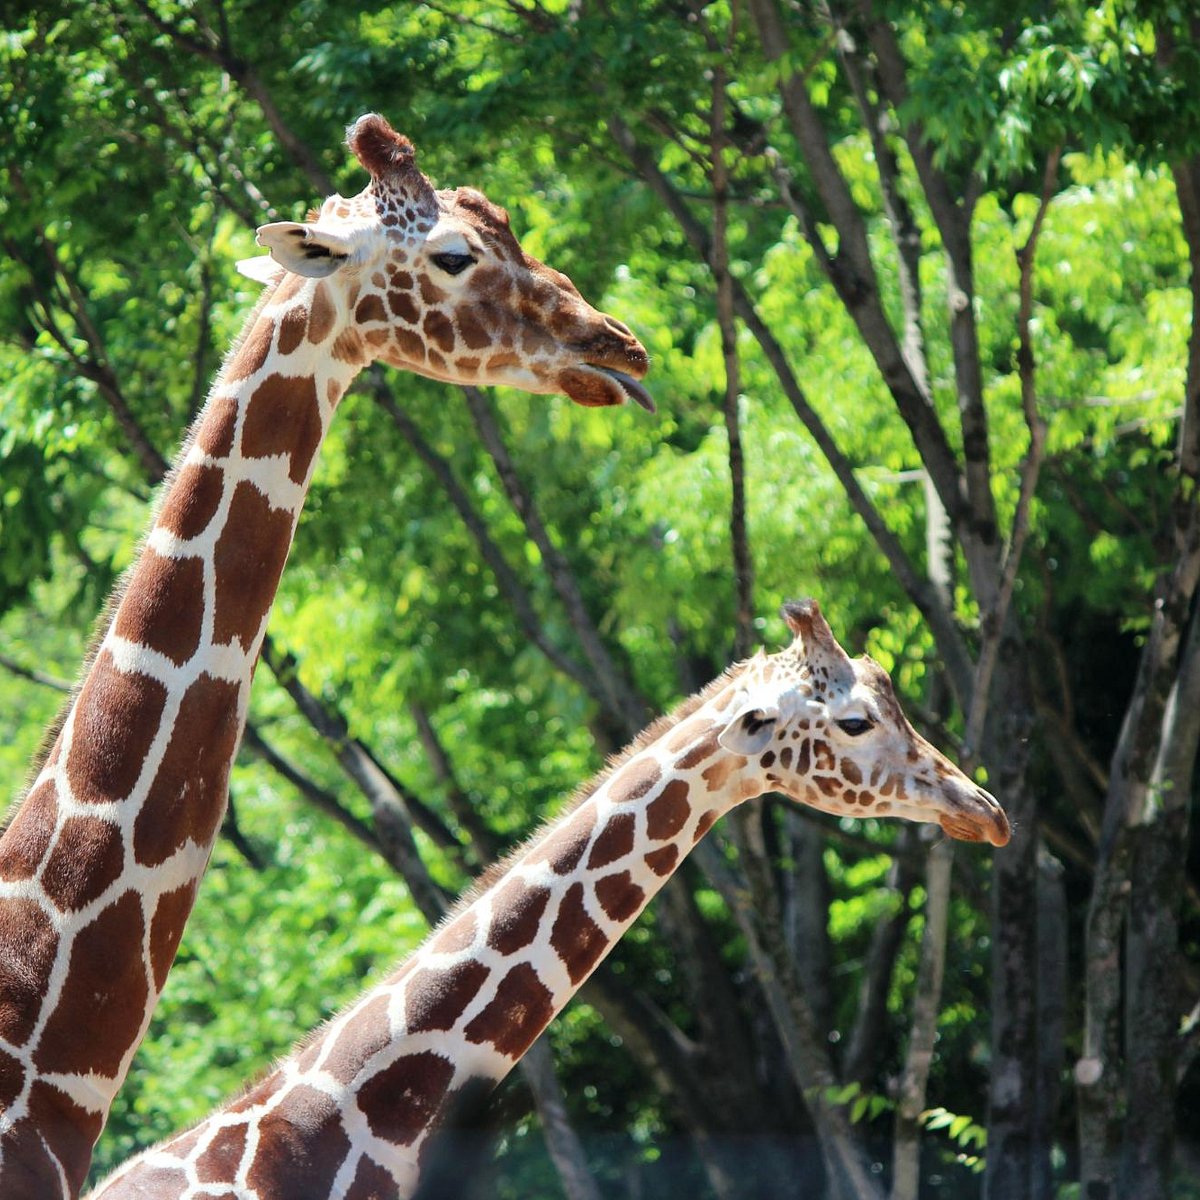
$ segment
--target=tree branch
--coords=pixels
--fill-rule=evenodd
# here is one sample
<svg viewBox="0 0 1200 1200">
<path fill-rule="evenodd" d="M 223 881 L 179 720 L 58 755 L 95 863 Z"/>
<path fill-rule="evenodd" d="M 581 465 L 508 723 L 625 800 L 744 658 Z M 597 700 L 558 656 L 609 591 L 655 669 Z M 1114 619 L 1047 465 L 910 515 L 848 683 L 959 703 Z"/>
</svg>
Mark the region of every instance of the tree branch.
<svg viewBox="0 0 1200 1200">
<path fill-rule="evenodd" d="M 874 12 L 872 0 L 858 0 L 858 7 L 874 54 L 881 88 L 897 118 L 943 244 L 949 270 L 949 292 L 950 336 L 955 368 L 965 464 L 965 481 L 974 539 L 982 542 L 981 551 L 994 546 L 996 533 L 994 500 L 991 491 L 991 470 L 988 430 L 983 400 L 982 375 L 974 307 L 975 296 L 970 228 L 975 192 L 969 187 L 961 205 L 956 201 L 948 179 L 936 165 L 921 123 L 904 108 L 908 95 L 907 68 L 893 29 L 885 17 Z M 990 587 L 994 573 L 984 557 L 972 572 L 979 599 L 991 605 Z"/>
<path fill-rule="evenodd" d="M 738 660 L 748 657 L 754 645 L 754 568 L 747 530 L 745 468 L 739 415 L 740 371 L 733 292 L 733 278 L 730 268 L 727 236 L 729 188 L 725 133 L 727 86 L 723 57 L 713 69 L 713 95 L 710 128 L 712 165 L 711 176 L 713 191 L 713 233 L 710 266 L 716 283 L 716 312 L 725 371 L 725 385 L 722 408 L 727 437 L 731 493 L 729 523 L 733 562 L 734 618 L 733 657 Z M 730 40 L 735 36 L 735 23 L 731 21 Z"/>
<path fill-rule="evenodd" d="M 565 556 L 551 538 L 530 491 L 522 481 L 505 444 L 490 402 L 480 389 L 468 386 L 462 388 L 482 443 L 490 456 L 513 509 L 521 519 L 530 538 L 537 547 L 551 583 L 562 602 L 569 623 L 595 676 L 595 685 L 604 693 L 604 706 L 615 720 L 625 727 L 628 736 L 632 736 L 647 724 L 650 718 L 649 707 L 614 661 L 587 609 L 579 583 Z"/>
<path fill-rule="evenodd" d="M 1018 338 L 1017 355 L 1023 413 L 1030 437 L 1029 446 L 1021 466 L 1019 494 L 1008 543 L 1001 562 L 999 585 L 990 606 L 981 619 L 981 641 L 976 668 L 975 697 L 979 702 L 988 694 L 1022 556 L 1029 531 L 1030 511 L 1044 455 L 1047 429 L 1038 409 L 1036 386 L 1036 364 L 1030 330 L 1033 304 L 1032 279 L 1038 238 L 1055 191 L 1062 148 L 1060 144 L 1049 152 L 1044 170 L 1041 195 L 1028 238 L 1017 252 L 1020 275 L 1017 324 Z M 964 754 L 971 758 L 977 757 L 987 705 L 983 702 L 972 705 L 964 737 Z"/>
<path fill-rule="evenodd" d="M 779 343 L 766 325 L 738 278 L 732 277 L 734 310 L 758 341 L 788 400 L 830 465 L 856 513 L 861 517 L 899 582 L 931 628 L 960 705 L 965 708 L 969 702 L 973 668 L 967 649 L 950 613 L 943 607 L 928 580 L 920 575 L 858 481 L 854 469 L 808 401 Z M 697 255 L 711 261 L 711 240 L 654 160 L 620 117 L 614 115 L 609 121 L 610 133 L 638 172 L 673 215 Z"/>
</svg>

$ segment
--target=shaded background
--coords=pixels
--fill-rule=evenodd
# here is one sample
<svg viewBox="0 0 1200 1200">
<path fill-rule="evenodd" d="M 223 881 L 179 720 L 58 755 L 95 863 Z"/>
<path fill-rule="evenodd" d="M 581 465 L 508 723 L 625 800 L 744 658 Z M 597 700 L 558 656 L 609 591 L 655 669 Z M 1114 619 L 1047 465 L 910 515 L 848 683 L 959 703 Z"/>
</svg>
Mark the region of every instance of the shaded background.
<svg viewBox="0 0 1200 1200">
<path fill-rule="evenodd" d="M 1187 835 L 1200 712 L 1194 605 L 1200 569 L 1200 342 L 1191 336 L 1200 250 L 1199 31 L 1171 4 L 908 3 L 465 0 L 451 4 L 112 0 L 6 7 L 0 76 L 0 765 L 13 795 L 79 663 L 107 593 L 135 553 L 156 484 L 255 295 L 232 263 L 255 252 L 253 228 L 365 183 L 340 141 L 345 123 L 375 108 L 416 141 L 421 166 L 441 185 L 474 184 L 508 207 L 524 245 L 633 327 L 651 351 L 659 413 L 578 410 L 563 399 L 461 390 L 372 369 L 346 399 L 325 448 L 269 632 L 225 831 L 163 1002 L 98 1149 L 98 1171 L 202 1114 L 410 947 L 469 875 L 548 812 L 645 722 L 753 647 L 783 643 L 780 601 L 815 594 L 846 646 L 877 656 L 925 733 L 984 778 L 1015 820 L 1013 844 L 995 854 L 886 822 L 838 822 L 767 797 L 716 829 L 501 1095 L 477 1170 L 483 1196 L 892 1196 L 1017 1198 L 1199 1195 L 1200 867 Z"/>
</svg>

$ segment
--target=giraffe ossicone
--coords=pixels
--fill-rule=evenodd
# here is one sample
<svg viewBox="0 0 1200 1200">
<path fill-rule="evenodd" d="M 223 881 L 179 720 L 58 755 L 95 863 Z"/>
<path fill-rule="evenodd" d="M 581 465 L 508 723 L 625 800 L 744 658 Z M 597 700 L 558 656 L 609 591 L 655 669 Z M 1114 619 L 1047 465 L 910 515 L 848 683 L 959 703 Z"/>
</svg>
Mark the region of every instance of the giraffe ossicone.
<svg viewBox="0 0 1200 1200">
<path fill-rule="evenodd" d="M 252 672 L 320 446 L 339 401 L 357 372 L 374 360 L 459 384 L 507 384 L 537 393 L 561 392 L 586 405 L 645 402 L 646 351 L 624 325 L 586 303 L 568 279 L 523 252 L 502 210 L 472 188 L 437 191 L 416 167 L 413 147 L 372 113 L 352 125 L 347 140 L 371 178 L 358 196 L 329 198 L 313 222 L 266 225 L 259 235 L 272 254 L 244 270 L 268 286 L 217 379 L 163 492 L 155 520 L 48 757 L 0 839 L 0 1197 L 74 1198 L 83 1184 L 94 1145 L 164 984 L 226 806 L 228 775 L 242 733 Z"/>
<path fill-rule="evenodd" d="M 463 1097 L 501 1080 L 596 967 L 716 820 L 737 805 L 770 790 L 839 816 L 890 816 L 937 823 L 954 837 L 1002 846 L 1010 835 L 1002 807 L 910 727 L 885 672 L 866 656 L 852 660 L 838 645 L 814 601 L 783 608 L 795 638 L 785 650 L 741 663 L 645 732 L 556 819 L 488 875 L 396 971 L 315 1034 L 268 1076 L 200 1124 L 133 1159 L 99 1188 L 94 1200 L 192 1200 L 215 1195 L 237 1200 L 405 1200 L 416 1192 L 437 1130 Z"/>
</svg>

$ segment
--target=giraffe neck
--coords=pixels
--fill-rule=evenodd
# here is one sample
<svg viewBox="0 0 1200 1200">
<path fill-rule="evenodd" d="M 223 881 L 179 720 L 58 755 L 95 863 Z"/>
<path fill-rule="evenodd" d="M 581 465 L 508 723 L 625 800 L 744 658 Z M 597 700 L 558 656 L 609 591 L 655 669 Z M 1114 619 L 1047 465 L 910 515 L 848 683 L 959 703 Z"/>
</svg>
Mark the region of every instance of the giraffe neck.
<svg viewBox="0 0 1200 1200">
<path fill-rule="evenodd" d="M 0 842 L 0 1194 L 76 1195 L 94 1144 L 158 999 L 225 809 L 229 773 L 243 728 L 252 672 L 318 450 L 338 399 L 357 369 L 357 355 L 329 349 L 345 317 L 332 290 L 292 276 L 266 297 L 248 323 L 246 336 L 224 366 L 166 487 L 156 519 L 50 756 Z"/>
<path fill-rule="evenodd" d="M 417 1184 L 423 1145 L 463 1096 L 503 1079 L 720 815 L 761 789 L 761 779 L 747 759 L 727 753 L 717 742 L 717 716 L 733 702 L 737 686 L 727 683 L 681 723 L 639 749 L 576 806 L 510 858 L 499 876 L 465 903 L 389 978 L 371 990 L 248 1093 L 192 1130 L 132 1161 L 98 1192 L 96 1200 L 154 1196 L 158 1200 L 191 1196 L 189 1180 L 228 1186 L 230 1196 L 272 1200 L 288 1197 L 410 1196 Z"/>
</svg>

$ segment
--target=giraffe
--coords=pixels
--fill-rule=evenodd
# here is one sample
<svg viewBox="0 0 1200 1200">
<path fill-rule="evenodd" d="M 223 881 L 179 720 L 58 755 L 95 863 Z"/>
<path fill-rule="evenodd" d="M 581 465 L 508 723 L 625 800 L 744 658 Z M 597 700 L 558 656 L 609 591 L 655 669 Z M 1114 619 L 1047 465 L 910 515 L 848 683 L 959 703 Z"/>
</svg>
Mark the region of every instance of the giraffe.
<svg viewBox="0 0 1200 1200">
<path fill-rule="evenodd" d="M 852 659 L 841 649 L 814 600 L 787 603 L 782 612 L 795 637 L 785 650 L 737 665 L 645 732 L 554 821 L 487 875 L 429 938 L 384 982 L 363 995 L 257 1084 L 194 1128 L 131 1160 L 96 1191 L 92 1200 L 334 1200 L 404 1200 L 417 1189 L 429 1136 L 462 1096 L 499 1082 L 577 990 L 715 821 L 739 803 L 772 790 L 820 810 L 843 816 L 890 816 L 937 823 L 953 838 L 1004 845 L 1010 834 L 1000 805 L 915 732 L 901 711 L 886 672 L 867 656 Z"/>
<path fill-rule="evenodd" d="M 534 393 L 562 392 L 582 405 L 653 404 L 641 381 L 649 363 L 643 347 L 623 324 L 587 305 L 568 278 L 523 253 L 503 210 L 471 188 L 437 191 L 416 166 L 413 146 L 380 116 L 367 113 L 348 129 L 347 141 L 371 181 L 352 199 L 334 195 L 308 221 L 265 224 L 256 238 L 271 254 L 239 266 L 267 288 L 220 372 L 161 497 L 157 515 L 46 761 L 0 840 L 0 1194 L 7 1199 L 78 1195 L 95 1142 L 165 981 L 225 809 L 228 777 L 243 729 L 252 674 L 319 447 L 341 396 L 357 373 L 376 360 L 447 382 L 514 385 Z"/>
</svg>

